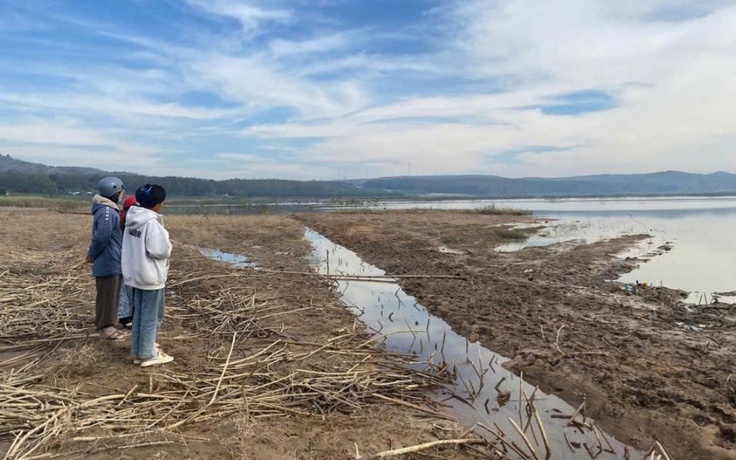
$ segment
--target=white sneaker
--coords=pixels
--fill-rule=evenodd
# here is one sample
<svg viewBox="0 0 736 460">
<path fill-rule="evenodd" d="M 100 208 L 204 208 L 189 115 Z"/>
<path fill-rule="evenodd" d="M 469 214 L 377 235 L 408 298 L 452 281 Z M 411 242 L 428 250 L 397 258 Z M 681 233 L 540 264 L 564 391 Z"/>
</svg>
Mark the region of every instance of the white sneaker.
<svg viewBox="0 0 736 460">
<path fill-rule="evenodd" d="M 142 360 L 138 359 L 134 359 L 133 362 L 133 364 L 137 365 L 141 364 Z M 154 345 L 157 352 L 160 350 L 160 345 L 156 342 L 155 341 Z"/>
<path fill-rule="evenodd" d="M 157 356 L 151 359 L 143 361 L 140 364 L 141 367 L 147 367 L 160 364 L 165 364 L 174 361 L 174 357 L 170 356 L 159 350 Z"/>
</svg>

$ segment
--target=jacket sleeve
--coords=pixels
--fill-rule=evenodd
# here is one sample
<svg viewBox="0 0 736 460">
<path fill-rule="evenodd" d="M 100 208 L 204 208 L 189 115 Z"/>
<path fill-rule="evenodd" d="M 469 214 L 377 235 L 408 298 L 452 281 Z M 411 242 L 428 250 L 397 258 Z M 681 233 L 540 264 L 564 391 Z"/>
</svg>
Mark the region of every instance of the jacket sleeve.
<svg viewBox="0 0 736 460">
<path fill-rule="evenodd" d="M 107 247 L 112 236 L 116 223 L 113 217 L 113 211 L 109 208 L 105 207 L 104 209 L 100 209 L 94 214 L 93 233 L 92 240 L 87 254 L 93 259 L 97 259 L 104 251 Z"/>
<path fill-rule="evenodd" d="M 170 241 L 168 232 L 161 224 L 156 223 L 152 225 L 151 224 L 146 235 L 146 250 L 149 256 L 155 259 L 167 259 L 171 257 L 172 245 Z"/>
</svg>

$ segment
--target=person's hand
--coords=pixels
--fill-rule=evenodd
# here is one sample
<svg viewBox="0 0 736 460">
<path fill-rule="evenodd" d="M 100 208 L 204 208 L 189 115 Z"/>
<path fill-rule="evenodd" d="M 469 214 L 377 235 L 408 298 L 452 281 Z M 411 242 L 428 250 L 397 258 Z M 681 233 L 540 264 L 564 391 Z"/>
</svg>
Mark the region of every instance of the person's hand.
<svg viewBox="0 0 736 460">
<path fill-rule="evenodd" d="M 90 264 L 94 263 L 94 259 L 90 256 L 87 256 L 85 260 L 87 264 L 88 263 Z"/>
</svg>

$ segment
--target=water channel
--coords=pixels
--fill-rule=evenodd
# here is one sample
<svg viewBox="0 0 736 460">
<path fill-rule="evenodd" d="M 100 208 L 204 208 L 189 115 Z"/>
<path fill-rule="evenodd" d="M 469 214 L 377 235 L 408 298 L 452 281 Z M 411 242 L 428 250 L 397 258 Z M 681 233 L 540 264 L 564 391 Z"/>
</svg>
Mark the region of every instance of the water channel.
<svg viewBox="0 0 736 460">
<path fill-rule="evenodd" d="M 443 320 L 430 314 L 415 298 L 405 293 L 397 283 L 337 279 L 336 283 L 342 303 L 362 321 L 388 351 L 411 356 L 414 361 L 408 366 L 419 370 L 446 368 L 456 377 L 454 382 L 431 396 L 446 405 L 448 412 L 468 428 L 489 439 L 496 439 L 493 433 L 501 432 L 528 456 L 531 448 L 518 432 L 522 430 L 539 459 L 545 458 L 547 451 L 540 426 L 544 427 L 549 443 L 550 458 L 569 459 L 608 459 L 643 458 L 644 454 L 624 445 L 608 435 L 603 434 L 590 419 L 585 419 L 591 428 L 568 425 L 569 418 L 577 410 L 555 396 L 542 393 L 501 366 L 507 359 L 457 333 Z M 306 230 L 305 237 L 313 246 L 312 263 L 318 273 L 334 275 L 365 276 L 386 276 L 384 271 L 363 261 L 358 255 L 311 230 Z M 531 398 L 540 420 L 527 411 L 528 403 Z"/>
<path fill-rule="evenodd" d="M 384 271 L 363 261 L 358 255 L 311 230 L 305 230 L 305 237 L 312 245 L 311 263 L 319 274 L 334 276 L 341 303 L 363 322 L 376 341 L 388 351 L 409 357 L 406 366 L 415 370 L 436 372 L 441 368 L 453 377 L 453 382 L 429 395 L 444 406 L 447 412 L 467 428 L 490 440 L 496 440 L 500 434 L 509 444 L 506 448 L 510 458 L 588 459 L 593 458 L 604 460 L 645 458 L 644 453 L 625 445 L 598 428 L 594 421 L 580 414 L 570 423 L 576 409 L 557 397 L 542 392 L 502 367 L 508 359 L 458 334 L 443 320 L 430 314 L 415 298 L 404 292 L 396 281 L 385 277 Z M 203 255 L 244 268 L 255 268 L 245 256 L 203 249 Z M 369 280 L 340 279 L 340 275 L 351 277 L 382 277 L 381 281 Z"/>
</svg>

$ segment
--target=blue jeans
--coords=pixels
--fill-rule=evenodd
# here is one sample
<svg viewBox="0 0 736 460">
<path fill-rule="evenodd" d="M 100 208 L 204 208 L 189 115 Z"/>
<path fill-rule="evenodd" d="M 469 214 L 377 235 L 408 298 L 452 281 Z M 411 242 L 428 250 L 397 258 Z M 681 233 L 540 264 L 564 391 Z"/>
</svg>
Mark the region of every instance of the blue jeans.
<svg viewBox="0 0 736 460">
<path fill-rule="evenodd" d="M 157 352 L 155 346 L 156 339 L 164 316 L 164 305 L 165 289 L 153 290 L 144 290 L 133 288 L 133 298 L 134 310 L 132 327 L 131 348 L 131 356 L 135 359 L 143 361 L 151 359 L 157 356 Z"/>
</svg>

